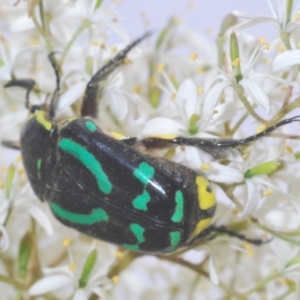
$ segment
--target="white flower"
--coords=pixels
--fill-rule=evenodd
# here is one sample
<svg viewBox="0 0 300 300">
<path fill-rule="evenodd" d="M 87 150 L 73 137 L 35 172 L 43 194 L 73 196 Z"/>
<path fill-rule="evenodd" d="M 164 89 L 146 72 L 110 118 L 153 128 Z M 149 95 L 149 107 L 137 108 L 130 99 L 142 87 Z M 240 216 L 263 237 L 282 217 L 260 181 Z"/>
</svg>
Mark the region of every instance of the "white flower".
<svg viewBox="0 0 300 300">
<path fill-rule="evenodd" d="M 284 69 L 290 68 L 296 66 L 300 64 L 300 50 L 288 50 L 284 52 L 277 55 L 272 63 L 272 68 L 273 72 L 278 71 Z"/>
<path fill-rule="evenodd" d="M 265 112 L 270 113 L 271 107 L 271 103 L 269 98 L 267 94 L 261 86 L 257 81 L 268 78 L 275 81 L 287 84 L 288 82 L 272 75 L 268 73 L 262 74 L 254 71 L 254 66 L 263 53 L 264 51 L 262 45 L 258 44 L 249 59 L 245 58 L 247 57 L 241 59 L 242 78 L 238 83 L 234 74 L 231 72 L 228 74 L 223 71 L 219 69 L 218 70 L 220 74 L 216 78 L 212 83 L 211 89 L 207 92 L 205 99 L 203 107 L 203 113 L 205 117 L 209 119 L 212 118 L 216 105 L 219 100 L 220 95 L 226 87 L 231 87 L 235 92 L 239 86 L 243 87 L 246 96 L 248 101 L 253 102 L 262 108 Z M 246 61 L 246 64 L 243 62 Z"/>
<path fill-rule="evenodd" d="M 259 24 L 265 22 L 269 24 L 275 28 L 279 32 L 290 33 L 299 27 L 300 23 L 298 19 L 287 19 L 288 15 L 287 8 L 287 4 L 292 1 L 278 1 L 278 10 L 277 12 L 271 0 L 267 0 L 270 9 L 273 17 L 261 16 L 253 15 L 248 13 L 244 13 L 239 11 L 234 11 L 234 14 L 238 17 L 243 18 L 249 20 L 238 26 L 234 30 L 240 31 L 248 27 Z M 294 14 L 299 13 L 300 7 L 300 3 L 298 3 L 294 9 Z"/>
<path fill-rule="evenodd" d="M 39 280 L 32 285 L 29 290 L 29 294 L 32 296 L 42 295 L 51 292 L 55 292 L 58 290 L 64 291 L 63 290 L 69 291 L 71 287 L 72 300 L 80 300 L 89 299 L 92 294 L 96 294 L 101 299 L 107 299 L 107 295 L 106 291 L 112 287 L 112 283 L 107 277 L 103 275 L 103 271 L 99 271 L 93 274 L 89 279 L 86 285 L 83 287 L 80 286 L 80 275 L 78 270 L 70 271 L 70 266 L 59 266 L 61 267 L 48 268 L 44 268 L 43 271 L 45 277 Z"/>
</svg>

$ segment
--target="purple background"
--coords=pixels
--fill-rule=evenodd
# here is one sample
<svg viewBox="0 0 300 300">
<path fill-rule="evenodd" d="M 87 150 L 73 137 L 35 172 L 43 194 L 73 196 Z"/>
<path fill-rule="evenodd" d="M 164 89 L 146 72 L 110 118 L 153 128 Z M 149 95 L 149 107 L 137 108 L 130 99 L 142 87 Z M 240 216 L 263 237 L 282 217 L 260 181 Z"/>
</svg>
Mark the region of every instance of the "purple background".
<svg viewBox="0 0 300 300">
<path fill-rule="evenodd" d="M 146 18 L 150 21 L 150 26 L 147 28 L 156 31 L 160 31 L 167 23 L 170 17 L 175 16 L 181 18 L 182 22 L 212 41 L 219 31 L 220 25 L 224 16 L 236 9 L 237 10 L 258 15 L 272 16 L 268 5 L 266 1 L 258 0 L 247 1 L 235 0 L 200 0 L 196 1 L 174 0 L 170 1 L 164 0 L 123 0 L 117 7 L 117 11 L 119 11 L 122 17 L 120 22 L 131 37 L 138 36 L 145 30 L 142 14 L 146 14 Z M 264 37 L 268 39 L 276 36 L 276 30 L 269 25 L 263 24 L 251 28 L 248 32 L 252 33 L 258 37 Z M 110 5 L 112 0 L 105 0 L 104 5 Z M 189 3 L 195 7 L 192 10 L 188 8 Z"/>
</svg>

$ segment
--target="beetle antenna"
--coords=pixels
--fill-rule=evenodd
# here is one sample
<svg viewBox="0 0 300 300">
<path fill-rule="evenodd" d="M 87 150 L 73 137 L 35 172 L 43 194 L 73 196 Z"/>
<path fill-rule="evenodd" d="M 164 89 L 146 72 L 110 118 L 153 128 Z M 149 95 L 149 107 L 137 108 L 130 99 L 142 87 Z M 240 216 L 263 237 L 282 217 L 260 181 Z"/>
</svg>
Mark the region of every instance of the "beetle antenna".
<svg viewBox="0 0 300 300">
<path fill-rule="evenodd" d="M 144 35 L 134 41 L 122 50 L 113 58 L 99 70 L 94 74 L 90 81 L 91 84 L 91 82 L 96 83 L 103 79 L 107 78 L 108 75 L 120 65 L 122 64 L 126 57 L 129 52 L 138 44 L 146 38 L 152 34 L 152 32 L 146 32 Z"/>
<path fill-rule="evenodd" d="M 56 108 L 59 96 L 60 88 L 60 76 L 59 69 L 56 62 L 54 58 L 54 56 L 56 52 L 53 52 L 48 55 L 48 58 L 54 70 L 56 78 L 56 87 L 51 99 L 49 111 L 49 116 L 52 121 L 55 117 Z"/>
<path fill-rule="evenodd" d="M 129 51 L 146 38 L 153 33 L 149 31 L 139 38 L 134 41 L 121 51 L 96 72 L 88 83 L 85 92 L 82 106 L 81 111 L 81 116 L 88 116 L 97 117 L 97 105 L 98 83 L 103 80 L 104 80 L 118 67 L 124 62 Z"/>
<path fill-rule="evenodd" d="M 247 144 L 256 140 L 266 135 L 280 127 L 294 122 L 299 122 L 300 120 L 300 116 L 296 116 L 291 118 L 285 119 L 283 120 L 274 125 L 267 128 L 263 131 L 257 134 L 244 139 L 240 140 L 241 143 L 239 144 Z"/>
<path fill-rule="evenodd" d="M 26 89 L 26 101 L 25 105 L 28 110 L 30 108 L 30 104 L 29 97 L 30 93 L 32 90 L 35 84 L 35 81 L 31 79 L 19 79 L 17 80 L 12 80 L 5 84 L 4 86 L 5 88 L 17 86 L 22 88 Z"/>
</svg>

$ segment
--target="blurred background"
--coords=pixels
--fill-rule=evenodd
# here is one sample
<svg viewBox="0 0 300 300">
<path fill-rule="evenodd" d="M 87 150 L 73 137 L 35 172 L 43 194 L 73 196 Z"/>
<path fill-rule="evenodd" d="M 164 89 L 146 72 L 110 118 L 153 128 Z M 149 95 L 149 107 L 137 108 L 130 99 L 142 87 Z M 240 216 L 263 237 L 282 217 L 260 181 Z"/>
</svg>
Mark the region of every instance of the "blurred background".
<svg viewBox="0 0 300 300">
<path fill-rule="evenodd" d="M 159 0 L 144 1 L 138 0 L 104 0 L 104 4 L 108 5 L 115 1 L 118 6 L 117 10 L 121 13 L 122 18 L 120 23 L 123 27 L 132 37 L 140 35 L 146 29 L 151 29 L 155 31 L 160 31 L 166 24 L 171 17 L 178 17 L 186 25 L 205 37 L 212 42 L 219 31 L 220 25 L 224 17 L 231 12 L 235 10 L 246 12 L 250 14 L 272 16 L 267 1 L 255 0 L 251 1 L 229 0 L 222 1 L 218 0 L 201 1 L 171 0 L 173 1 Z M 276 35 L 275 28 L 264 24 L 250 28 L 248 32 L 260 37 L 262 36 L 268 39 L 272 38 Z"/>
</svg>

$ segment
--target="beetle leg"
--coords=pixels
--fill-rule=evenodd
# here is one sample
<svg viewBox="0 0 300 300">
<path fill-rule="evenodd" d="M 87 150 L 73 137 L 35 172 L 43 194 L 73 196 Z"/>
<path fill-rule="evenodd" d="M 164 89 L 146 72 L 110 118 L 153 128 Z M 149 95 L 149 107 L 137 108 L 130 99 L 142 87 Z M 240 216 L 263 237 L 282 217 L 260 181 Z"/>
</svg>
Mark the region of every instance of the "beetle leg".
<svg viewBox="0 0 300 300">
<path fill-rule="evenodd" d="M 190 242 L 189 245 L 193 245 L 196 242 L 200 240 L 208 240 L 216 238 L 214 237 L 216 236 L 211 236 L 211 234 L 216 233 L 226 234 L 226 235 L 237 238 L 240 240 L 244 241 L 257 246 L 268 243 L 273 239 L 263 240 L 265 239 L 248 238 L 248 237 L 233 230 L 228 229 L 224 226 L 216 226 L 212 225 L 203 231 Z"/>
<path fill-rule="evenodd" d="M 99 82 L 104 80 L 118 67 L 123 63 L 129 51 L 147 37 L 152 33 L 148 32 L 141 37 L 137 39 L 126 47 L 126 48 L 119 52 L 115 57 L 110 60 L 102 67 L 96 72 L 88 83 L 86 87 L 81 110 L 81 115 L 82 117 L 86 116 L 97 117 L 97 97 L 99 85 Z"/>
<path fill-rule="evenodd" d="M 2 146 L 12 149 L 19 150 L 20 148 L 20 142 L 16 141 L 3 141 L 1 142 Z"/>
<path fill-rule="evenodd" d="M 50 104 L 49 112 L 49 116 L 51 120 L 54 120 L 57 103 L 59 98 L 60 86 L 60 74 L 59 69 L 55 60 L 54 57 L 55 52 L 53 52 L 48 55 L 48 58 L 54 70 L 55 75 L 56 79 L 56 87 L 53 93 Z"/>
<path fill-rule="evenodd" d="M 285 119 L 257 134 L 248 137 L 244 139 L 220 139 L 198 138 L 188 138 L 184 137 L 166 138 L 158 138 L 154 137 L 146 138 L 136 143 L 148 149 L 163 148 L 169 147 L 173 145 L 184 146 L 193 146 L 203 150 L 209 153 L 214 157 L 219 158 L 224 157 L 226 149 L 235 148 L 239 146 L 247 145 L 252 142 L 258 139 L 267 135 L 278 128 L 287 124 L 300 121 L 300 116 L 296 116 L 291 118 Z"/>
<path fill-rule="evenodd" d="M 35 81 L 31 79 L 20 79 L 16 80 L 12 80 L 5 84 L 4 86 L 5 88 L 12 87 L 16 86 L 19 87 L 26 89 L 26 108 L 30 109 L 29 104 L 29 95 L 35 84 Z"/>
</svg>

